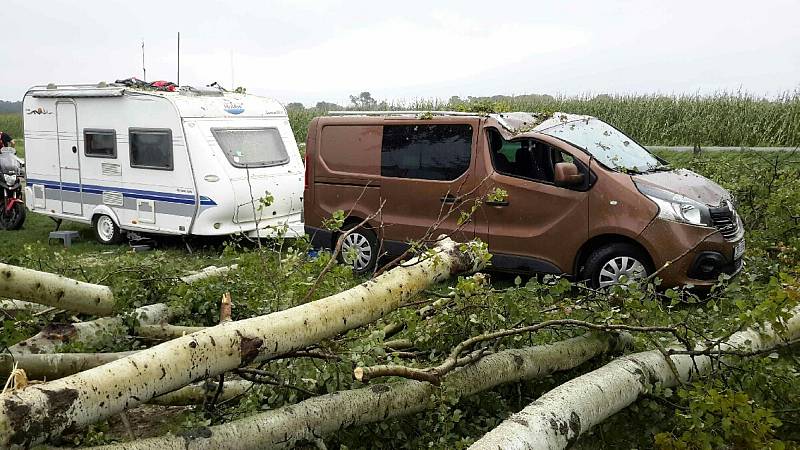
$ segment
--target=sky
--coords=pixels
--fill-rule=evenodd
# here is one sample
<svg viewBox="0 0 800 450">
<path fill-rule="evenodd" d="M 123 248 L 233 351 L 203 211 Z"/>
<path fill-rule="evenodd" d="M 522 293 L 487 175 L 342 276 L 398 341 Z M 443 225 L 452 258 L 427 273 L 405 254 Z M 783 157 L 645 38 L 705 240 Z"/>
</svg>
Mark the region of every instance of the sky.
<svg viewBox="0 0 800 450">
<path fill-rule="evenodd" d="M 234 1 L 2 0 L 0 12 L 5 19 L 0 40 L 0 99 L 20 100 L 28 87 L 38 84 L 94 83 L 142 75 L 142 43 L 144 39 L 147 80 L 176 80 L 177 64 L 176 34 L 181 32 L 181 83 L 199 86 L 216 81 L 226 87 L 243 85 L 248 92 L 312 106 L 319 100 L 348 104 L 349 95 L 368 90 L 377 99 L 405 103 L 417 99 L 526 94 L 577 95 L 642 93 L 697 94 L 742 90 L 753 94 L 771 96 L 800 88 L 800 0 L 655 1 L 645 0 L 497 1 L 435 0 L 421 1 L 290 0 Z"/>
</svg>

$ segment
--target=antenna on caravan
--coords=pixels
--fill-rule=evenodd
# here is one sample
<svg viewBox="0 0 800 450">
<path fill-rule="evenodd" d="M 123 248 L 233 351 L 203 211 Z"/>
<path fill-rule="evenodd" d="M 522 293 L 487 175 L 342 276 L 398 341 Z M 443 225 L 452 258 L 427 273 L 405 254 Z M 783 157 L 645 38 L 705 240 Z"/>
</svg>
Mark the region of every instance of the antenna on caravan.
<svg viewBox="0 0 800 450">
<path fill-rule="evenodd" d="M 234 74 L 234 65 L 233 54 L 233 50 L 230 50 L 230 59 L 231 79 L 231 83 L 230 87 L 231 91 L 236 89 L 234 79 L 235 81 Z"/>
<path fill-rule="evenodd" d="M 146 81 L 146 77 L 145 58 L 145 42 L 143 38 L 142 41 L 141 47 L 142 51 L 142 63 L 143 77 L 143 81 Z"/>
<path fill-rule="evenodd" d="M 177 80 L 176 84 L 180 87 L 180 32 L 177 32 Z"/>
</svg>

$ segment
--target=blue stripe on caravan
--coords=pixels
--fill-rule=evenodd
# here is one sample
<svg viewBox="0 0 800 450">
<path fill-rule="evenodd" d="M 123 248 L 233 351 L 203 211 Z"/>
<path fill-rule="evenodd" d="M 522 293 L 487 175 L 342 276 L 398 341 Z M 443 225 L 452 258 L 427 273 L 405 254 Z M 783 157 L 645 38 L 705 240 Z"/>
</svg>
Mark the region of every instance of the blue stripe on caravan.
<svg viewBox="0 0 800 450">
<path fill-rule="evenodd" d="M 41 184 L 50 189 L 78 192 L 82 191 L 88 193 L 101 194 L 105 191 L 113 191 L 122 193 L 124 197 L 185 204 L 195 204 L 195 199 L 194 195 L 182 194 L 168 193 L 130 189 L 110 186 L 84 185 L 73 183 L 61 183 L 57 181 L 33 179 L 27 179 L 27 183 L 32 184 Z M 200 205 L 215 206 L 217 205 L 211 198 L 204 196 L 200 196 Z"/>
</svg>

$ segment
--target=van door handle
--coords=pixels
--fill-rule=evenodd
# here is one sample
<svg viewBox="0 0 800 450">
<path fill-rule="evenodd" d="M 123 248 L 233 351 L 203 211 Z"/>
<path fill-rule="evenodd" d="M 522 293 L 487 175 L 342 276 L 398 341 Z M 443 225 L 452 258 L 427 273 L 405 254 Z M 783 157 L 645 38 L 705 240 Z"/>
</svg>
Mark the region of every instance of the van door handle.
<svg viewBox="0 0 800 450">
<path fill-rule="evenodd" d="M 450 194 L 448 194 L 439 198 L 442 203 L 451 204 L 455 204 L 457 201 L 457 197 L 454 196 Z"/>
<path fill-rule="evenodd" d="M 503 201 L 486 201 L 485 204 L 491 206 L 501 207 L 508 206 L 509 202 L 505 200 L 501 200 Z"/>
</svg>

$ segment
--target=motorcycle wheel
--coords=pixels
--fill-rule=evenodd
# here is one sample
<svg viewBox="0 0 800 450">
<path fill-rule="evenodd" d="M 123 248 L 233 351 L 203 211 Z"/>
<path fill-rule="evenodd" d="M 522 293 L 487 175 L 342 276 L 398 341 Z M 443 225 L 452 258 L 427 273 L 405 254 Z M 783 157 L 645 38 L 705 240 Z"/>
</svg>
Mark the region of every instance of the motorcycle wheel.
<svg viewBox="0 0 800 450">
<path fill-rule="evenodd" d="M 0 214 L 0 226 L 7 230 L 18 230 L 23 226 L 26 216 L 26 209 L 24 203 L 15 203 L 9 211 L 3 211 Z"/>
</svg>

